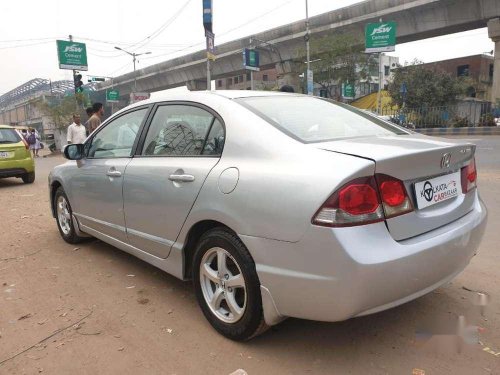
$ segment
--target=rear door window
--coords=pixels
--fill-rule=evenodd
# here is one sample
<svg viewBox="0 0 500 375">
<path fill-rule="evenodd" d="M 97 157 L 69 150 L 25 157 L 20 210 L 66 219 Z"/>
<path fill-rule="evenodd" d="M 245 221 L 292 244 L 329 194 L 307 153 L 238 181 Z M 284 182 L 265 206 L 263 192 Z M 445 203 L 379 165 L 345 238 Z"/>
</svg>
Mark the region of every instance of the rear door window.
<svg viewBox="0 0 500 375">
<path fill-rule="evenodd" d="M 224 130 L 219 120 L 211 113 L 204 109 L 192 105 L 174 104 L 169 105 L 162 105 L 157 109 L 147 133 L 142 153 L 143 156 L 181 156 L 220 155 L 224 142 Z"/>
</svg>

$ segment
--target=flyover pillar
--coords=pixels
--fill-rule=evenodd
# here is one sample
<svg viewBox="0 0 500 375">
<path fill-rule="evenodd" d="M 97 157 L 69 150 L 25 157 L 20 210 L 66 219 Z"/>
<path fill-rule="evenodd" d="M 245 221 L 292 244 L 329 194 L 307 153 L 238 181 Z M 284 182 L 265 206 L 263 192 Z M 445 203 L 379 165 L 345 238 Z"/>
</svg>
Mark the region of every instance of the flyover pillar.
<svg viewBox="0 0 500 375">
<path fill-rule="evenodd" d="M 191 80 L 187 82 L 186 81 L 186 86 L 189 91 L 202 91 L 207 90 L 207 83 L 206 79 L 198 79 L 194 80 Z"/>
<path fill-rule="evenodd" d="M 492 102 L 500 106 L 500 18 L 496 18 L 488 21 L 487 25 L 488 27 L 488 34 L 490 38 L 491 38 L 495 45 L 494 52 L 494 62 L 492 94 Z"/>
<path fill-rule="evenodd" d="M 300 72 L 297 66 L 293 62 L 288 61 L 284 62 L 276 63 L 276 69 L 278 74 L 277 83 L 279 89 L 284 85 L 289 85 L 293 87 L 296 93 L 302 93 L 302 88 L 301 81 L 299 76 Z"/>
</svg>

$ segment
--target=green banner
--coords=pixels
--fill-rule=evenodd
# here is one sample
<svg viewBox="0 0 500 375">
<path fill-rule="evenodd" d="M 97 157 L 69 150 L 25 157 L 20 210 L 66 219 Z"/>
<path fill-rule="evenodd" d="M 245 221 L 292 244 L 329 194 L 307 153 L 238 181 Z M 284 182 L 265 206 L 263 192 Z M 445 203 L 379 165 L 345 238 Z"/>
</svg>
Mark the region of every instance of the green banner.
<svg viewBox="0 0 500 375">
<path fill-rule="evenodd" d="M 108 90 L 106 93 L 106 101 L 109 102 L 119 102 L 119 91 L 117 90 Z"/>
<path fill-rule="evenodd" d="M 346 83 L 344 83 L 343 86 L 343 95 L 341 95 L 345 98 L 349 98 L 351 99 L 355 98 L 355 89 L 354 84 Z"/>
<path fill-rule="evenodd" d="M 395 51 L 396 39 L 396 34 L 397 24 L 393 20 L 388 22 L 380 23 L 375 23 L 367 24 L 365 30 L 365 52 L 369 53 L 372 52 L 386 52 Z"/>
<path fill-rule="evenodd" d="M 80 70 L 87 71 L 88 69 L 86 49 L 86 45 L 83 43 L 73 42 L 61 40 L 57 40 L 57 47 L 59 63 L 59 68 L 62 69 Z"/>
</svg>

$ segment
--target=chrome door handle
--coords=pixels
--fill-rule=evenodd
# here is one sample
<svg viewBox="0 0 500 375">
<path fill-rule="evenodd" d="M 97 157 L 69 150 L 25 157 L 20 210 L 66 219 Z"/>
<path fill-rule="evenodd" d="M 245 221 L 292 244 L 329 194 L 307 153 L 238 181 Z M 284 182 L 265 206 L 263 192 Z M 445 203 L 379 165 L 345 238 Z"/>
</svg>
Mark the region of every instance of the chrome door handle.
<svg viewBox="0 0 500 375">
<path fill-rule="evenodd" d="M 168 179 L 171 181 L 178 182 L 193 182 L 195 179 L 196 178 L 192 175 L 186 174 L 171 174 Z"/>
<path fill-rule="evenodd" d="M 111 168 L 106 174 L 107 176 L 112 177 L 121 177 L 122 175 L 122 173 L 113 168 Z"/>
</svg>

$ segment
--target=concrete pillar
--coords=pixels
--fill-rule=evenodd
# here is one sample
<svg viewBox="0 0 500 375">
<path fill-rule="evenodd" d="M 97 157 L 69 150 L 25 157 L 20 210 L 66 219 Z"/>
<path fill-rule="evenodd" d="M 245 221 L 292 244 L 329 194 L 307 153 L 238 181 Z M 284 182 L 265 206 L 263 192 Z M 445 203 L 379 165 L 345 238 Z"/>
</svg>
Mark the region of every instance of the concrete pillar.
<svg viewBox="0 0 500 375">
<path fill-rule="evenodd" d="M 492 96 L 491 101 L 498 106 L 500 106 L 500 18 L 496 18 L 488 21 L 487 25 L 488 27 L 488 34 L 495 44 L 494 55 L 494 68 L 493 77 Z"/>
<path fill-rule="evenodd" d="M 302 93 L 302 89 L 301 80 L 299 76 L 300 72 L 298 67 L 293 63 L 289 61 L 284 61 L 286 62 L 276 64 L 276 69 L 278 74 L 277 77 L 277 85 L 279 89 L 284 85 L 289 85 L 293 87 L 296 93 Z"/>
<path fill-rule="evenodd" d="M 193 91 L 200 91 L 207 90 L 207 82 L 205 78 L 205 80 L 201 79 L 202 80 L 191 80 L 185 83 L 188 90 Z"/>
</svg>

